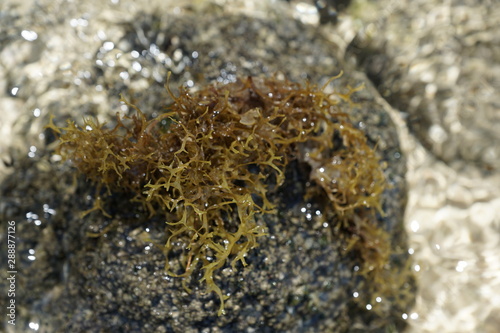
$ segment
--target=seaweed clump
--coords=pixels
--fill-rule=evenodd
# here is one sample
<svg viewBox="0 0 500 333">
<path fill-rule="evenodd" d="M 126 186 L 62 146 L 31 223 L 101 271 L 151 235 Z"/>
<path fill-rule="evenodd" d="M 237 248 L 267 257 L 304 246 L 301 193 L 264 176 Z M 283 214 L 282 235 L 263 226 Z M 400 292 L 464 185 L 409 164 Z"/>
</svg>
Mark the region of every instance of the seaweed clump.
<svg viewBox="0 0 500 333">
<path fill-rule="evenodd" d="M 136 195 L 132 200 L 141 204 L 152 214 L 165 214 L 168 231 L 166 268 L 172 276 L 189 277 L 198 269 L 208 290 L 216 293 L 220 299 L 219 315 L 223 313 L 225 296 L 214 280 L 214 273 L 229 262 L 235 269 L 238 262 L 246 266 L 245 255 L 258 244 L 258 238 L 266 234 L 266 226 L 258 223 L 257 215 L 276 212 L 276 205 L 269 197 L 284 183 L 285 169 L 292 160 L 310 165 L 308 197 L 325 198 L 323 211 L 333 229 L 348 250 L 357 249 L 362 255 L 364 273 L 369 274 L 382 270 L 388 259 L 388 239 L 384 233 L 376 232 L 375 217 L 381 210 L 380 198 L 385 186 L 384 174 L 374 149 L 369 146 L 363 132 L 353 126 L 347 113 L 339 106 L 343 99 L 350 103 L 350 96 L 357 89 L 349 88 L 346 94 L 326 92 L 310 84 L 303 85 L 275 78 L 247 78 L 225 85 L 209 85 L 194 93 L 182 87 L 177 97 L 168 90 L 174 101 L 164 113 L 149 121 L 135 105 L 122 101 L 137 112 L 129 117 L 116 116 L 116 124 L 111 129 L 93 119 L 85 119 L 82 128 L 71 121 L 62 129 L 51 122 L 48 127 L 55 131 L 60 141 L 55 153 L 70 161 L 97 186 L 97 193 L 127 192 Z M 170 267 L 169 254 L 179 242 L 183 244 L 180 268 Z M 93 210 L 103 210 L 99 195 Z"/>
</svg>

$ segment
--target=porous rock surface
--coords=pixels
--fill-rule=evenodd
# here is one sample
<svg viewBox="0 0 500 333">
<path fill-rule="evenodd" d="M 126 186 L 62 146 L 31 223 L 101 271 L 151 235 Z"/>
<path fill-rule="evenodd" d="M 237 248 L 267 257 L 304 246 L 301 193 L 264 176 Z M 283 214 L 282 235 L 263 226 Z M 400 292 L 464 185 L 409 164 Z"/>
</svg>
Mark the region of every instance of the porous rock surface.
<svg viewBox="0 0 500 333">
<path fill-rule="evenodd" d="M 278 74 L 295 81 L 309 80 L 320 85 L 344 69 L 344 75 L 332 83 L 335 90 L 366 83 L 366 88 L 355 95 L 352 116 L 355 125 L 365 131 L 371 145 L 377 145 L 391 186 L 383 195 L 385 215 L 379 225 L 390 233 L 394 252 L 392 265 L 399 266 L 404 277 L 408 257 L 402 219 L 406 202 L 405 159 L 399 147 L 398 136 L 390 117 L 363 75 L 347 68 L 337 56 L 335 46 L 317 35 L 314 30 L 290 18 L 275 20 L 229 14 L 215 6 L 207 16 L 185 7 L 178 14 L 132 11 L 136 15 L 115 16 L 125 8 L 105 8 L 100 14 L 88 8 L 73 9 L 62 5 L 59 10 L 68 14 L 67 18 L 37 17 L 36 13 L 24 8 L 39 27 L 38 40 L 6 39 L 3 55 L 21 46 L 27 49 L 24 60 L 12 60 L 11 70 L 4 64 L 2 70 L 9 73 L 6 86 L 19 86 L 19 91 L 5 100 L 28 109 L 14 123 L 37 149 L 28 157 L 19 155 L 13 143 L 8 177 L 4 177 L 1 187 L 3 220 L 16 220 L 18 229 L 19 277 L 18 304 L 22 304 L 18 328 L 22 331 L 33 320 L 45 331 L 236 332 L 336 332 L 404 327 L 401 315 L 412 303 L 411 297 L 394 296 L 395 300 L 384 300 L 386 308 L 380 315 L 372 314 L 352 297 L 364 281 L 354 278 L 355 257 L 345 256 L 335 240 L 325 242 L 329 230 L 309 217 L 315 206 L 300 201 L 275 216 L 264 216 L 270 235 L 259 239 L 259 247 L 251 252 L 247 260 L 250 265 L 234 272 L 227 266 L 215 280 L 230 297 L 226 304 L 226 316 L 216 316 L 218 297 L 203 292 L 200 283 L 190 283 L 191 293 L 186 292 L 181 279 L 168 276 L 163 270 L 165 258 L 158 244 L 165 240 L 164 221 L 135 210 L 126 197 L 113 197 L 113 218 L 92 214 L 82 219 L 78 213 L 92 205 L 92 188 L 81 178 L 76 178 L 68 165 L 61 165 L 49 156 L 48 147 L 55 139 L 40 127 L 53 112 L 57 122 L 93 115 L 112 122 L 113 114 L 120 109 L 119 93 L 127 94 L 148 116 L 155 116 L 170 100 L 163 86 L 168 71 L 172 72 L 170 87 L 185 84 L 194 88 L 212 81 L 231 82 L 238 76 Z M 304 180 L 292 172 L 283 192 L 301 194 L 294 184 Z M 87 237 L 87 232 L 110 224 L 117 225 L 100 238 Z M 405 286 L 408 292 L 413 287 L 410 279 Z M 31 249 L 37 260 L 27 259 Z M 41 70 L 42 76 L 29 74 Z"/>
</svg>

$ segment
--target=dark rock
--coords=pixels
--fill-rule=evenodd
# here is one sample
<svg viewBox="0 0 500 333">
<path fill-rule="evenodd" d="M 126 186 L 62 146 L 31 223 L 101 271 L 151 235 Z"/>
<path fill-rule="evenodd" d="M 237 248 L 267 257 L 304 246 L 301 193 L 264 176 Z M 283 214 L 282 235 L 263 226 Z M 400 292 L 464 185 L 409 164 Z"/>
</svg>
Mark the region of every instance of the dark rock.
<svg viewBox="0 0 500 333">
<path fill-rule="evenodd" d="M 387 112 L 376 100 L 374 90 L 368 86 L 353 96 L 352 117 L 354 124 L 365 132 L 371 145 L 378 147 L 390 186 L 383 196 L 384 217 L 379 217 L 378 225 L 390 234 L 392 251 L 390 270 L 405 283 L 393 287 L 392 294 L 382 301 L 384 311 L 371 312 L 353 298 L 353 293 L 362 291 L 371 282 L 354 273 L 360 259 L 346 254 L 329 229 L 307 214 L 315 212 L 315 203 L 307 203 L 300 198 L 301 190 L 296 184 L 301 178 L 287 180 L 283 191 L 298 199 L 274 215 L 263 216 L 270 235 L 259 238 L 259 246 L 247 256 L 248 267 L 232 272 L 229 265 L 217 273 L 216 282 L 230 297 L 226 302 L 226 315 L 217 317 L 218 297 L 203 292 L 203 286 L 194 279 L 184 284 L 182 279 L 168 276 L 163 269 L 166 259 L 161 249 L 166 239 L 164 220 L 158 217 L 148 218 L 146 213 L 129 202 L 129 197 L 114 196 L 109 205 L 115 209 L 112 220 L 97 213 L 81 218 L 79 212 L 91 207 L 93 188 L 81 178 L 76 179 L 68 166 L 52 162 L 43 149 L 35 158 L 20 158 L 14 173 L 1 184 L 2 204 L 0 214 L 2 220 L 15 220 L 18 226 L 19 280 L 20 290 L 17 301 L 25 308 L 19 328 L 35 317 L 45 331 L 207 332 L 342 332 L 363 329 L 385 332 L 387 328 L 401 329 L 406 324 L 400 317 L 413 303 L 412 291 L 414 286 L 409 267 L 403 217 L 406 201 L 405 160 L 399 147 L 397 132 Z M 335 47 L 317 35 L 314 30 L 288 18 L 278 22 L 217 14 L 201 16 L 187 14 L 182 16 L 141 16 L 123 25 L 123 37 L 112 40 L 114 47 L 98 49 L 84 67 L 91 73 L 87 86 L 99 85 L 106 88 L 110 106 L 117 105 L 118 94 L 123 91 L 149 116 L 156 115 L 170 100 L 163 87 L 167 72 L 172 70 L 171 87 L 184 83 L 197 87 L 211 81 L 232 82 L 238 76 L 281 75 L 295 81 L 309 80 L 321 85 L 344 69 L 344 75 L 332 83 L 333 88 L 343 90 L 349 85 L 354 87 L 366 82 L 363 74 L 354 72 L 333 56 Z M 104 236 L 93 238 L 86 233 L 107 226 L 111 226 Z M 120 66 L 107 63 L 121 46 Z M 36 261 L 24 260 L 30 248 L 35 250 Z M 88 115 L 93 110 L 83 99 L 79 103 Z M 147 84 L 143 89 L 132 84 L 146 78 Z M 119 80 L 122 71 L 130 73 L 127 80 Z M 60 121 L 69 114 L 62 111 L 55 120 Z"/>
</svg>

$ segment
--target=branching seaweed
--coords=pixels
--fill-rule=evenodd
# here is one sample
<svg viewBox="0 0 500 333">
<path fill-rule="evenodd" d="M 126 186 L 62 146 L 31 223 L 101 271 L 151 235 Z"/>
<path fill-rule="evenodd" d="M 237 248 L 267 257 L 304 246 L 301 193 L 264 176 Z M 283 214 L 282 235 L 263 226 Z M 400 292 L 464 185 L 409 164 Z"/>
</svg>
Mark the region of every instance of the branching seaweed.
<svg viewBox="0 0 500 333">
<path fill-rule="evenodd" d="M 85 119 L 82 128 L 70 120 L 65 128 L 56 127 L 51 121 L 48 126 L 58 135 L 60 142 L 56 152 L 75 166 L 100 188 L 106 188 L 107 192 L 122 191 L 135 194 L 133 201 L 139 202 L 152 214 L 166 214 L 169 234 L 165 247 L 167 256 L 179 239 L 186 244 L 182 258 L 183 271 L 172 271 L 167 259 L 166 268 L 172 276 L 189 277 L 196 269 L 201 269 L 202 278 L 208 290 L 216 293 L 220 299 L 219 315 L 224 312 L 224 294 L 214 281 L 214 273 L 229 262 L 234 267 L 239 262 L 246 267 L 245 255 L 258 244 L 258 238 L 266 234 L 266 226 L 259 224 L 255 215 L 273 213 L 276 208 L 269 195 L 284 183 L 285 169 L 289 162 L 296 159 L 311 166 L 310 184 L 307 195 L 328 197 L 325 209 L 336 222 L 335 228 L 345 231 L 347 247 L 359 250 L 380 242 L 379 250 L 362 251 L 367 272 L 387 262 L 387 237 L 381 232 L 376 233 L 373 221 L 376 213 L 381 211 L 380 197 L 385 187 L 385 179 L 375 152 L 367 143 L 364 133 L 351 124 L 349 117 L 338 105 L 338 99 L 349 99 L 351 94 L 327 93 L 310 84 L 303 85 L 274 78 L 248 78 L 224 85 L 211 85 L 193 93 L 182 87 L 177 97 L 169 91 L 174 101 L 166 112 L 150 120 L 135 106 L 122 100 L 137 113 L 130 117 L 116 116 L 116 126 L 109 128 L 93 119 Z M 100 210 L 106 215 L 99 197 L 93 210 Z"/>
</svg>

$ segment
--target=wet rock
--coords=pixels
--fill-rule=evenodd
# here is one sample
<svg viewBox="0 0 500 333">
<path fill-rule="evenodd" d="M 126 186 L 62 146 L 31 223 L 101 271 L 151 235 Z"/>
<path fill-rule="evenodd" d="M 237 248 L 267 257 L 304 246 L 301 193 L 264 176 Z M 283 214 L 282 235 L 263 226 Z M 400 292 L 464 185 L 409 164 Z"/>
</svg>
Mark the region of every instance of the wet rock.
<svg viewBox="0 0 500 333">
<path fill-rule="evenodd" d="M 15 170 L 1 185 L 2 204 L 0 213 L 3 220 L 17 220 L 20 258 L 19 278 L 22 288 L 17 300 L 25 308 L 19 327 L 35 320 L 45 331 L 238 332 L 341 332 L 367 329 L 384 332 L 389 328 L 401 329 L 406 324 L 400 317 L 413 303 L 412 293 L 414 286 L 409 268 L 405 233 L 402 223 L 406 200 L 405 159 L 400 150 L 397 133 L 389 115 L 376 98 L 376 93 L 367 83 L 365 88 L 352 96 L 352 102 L 342 106 L 350 110 L 353 123 L 366 133 L 370 145 L 378 147 L 389 186 L 382 198 L 385 215 L 378 217 L 377 225 L 389 234 L 392 254 L 389 268 L 396 278 L 379 311 L 369 311 L 373 305 L 357 301 L 372 283 L 358 274 L 360 258 L 353 254 L 347 254 L 330 229 L 313 216 L 317 203 L 301 200 L 301 187 L 295 184 L 305 181 L 296 170 L 287 170 L 289 177 L 280 194 L 285 198 L 278 214 L 261 216 L 270 234 L 259 239 L 259 245 L 245 258 L 250 266 L 232 271 L 229 264 L 214 277 L 221 289 L 230 296 L 226 303 L 226 315 L 217 317 L 218 299 L 213 293 L 205 293 L 195 274 L 191 280 L 172 277 L 164 273 L 165 257 L 161 247 L 166 239 L 164 218 L 152 217 L 129 201 L 130 195 L 116 195 L 111 198 L 112 219 L 95 212 L 83 218 L 78 213 L 92 206 L 94 190 L 82 177 L 75 178 L 73 169 L 50 158 L 47 147 L 40 147 L 34 157 L 16 157 Z M 332 83 L 331 88 L 346 92 L 348 86 L 357 87 L 366 82 L 364 75 L 353 71 L 333 56 L 336 48 L 307 27 L 290 18 L 277 21 L 217 13 L 202 15 L 188 12 L 182 15 L 140 14 L 113 27 L 120 32 L 94 43 L 88 57 L 68 68 L 61 64 L 47 83 L 48 90 L 62 99 L 47 98 L 48 91 L 41 91 L 37 104 L 42 110 L 56 113 L 56 123 L 69 117 L 95 115 L 112 122 L 112 114 L 119 109 L 118 95 L 123 92 L 149 116 L 156 116 L 171 100 L 163 87 L 168 70 L 173 73 L 169 85 L 174 87 L 182 83 L 195 89 L 209 82 L 233 82 L 237 76 L 277 75 L 301 82 L 307 79 L 321 85 L 344 69 L 344 75 Z M 102 237 L 89 237 L 88 232 L 107 228 Z M 31 248 L 39 255 L 35 260 L 26 260 Z M 44 132 L 45 144 L 51 145 L 50 133 Z M 294 202 L 287 201 L 288 196 L 297 198 Z"/>
</svg>

